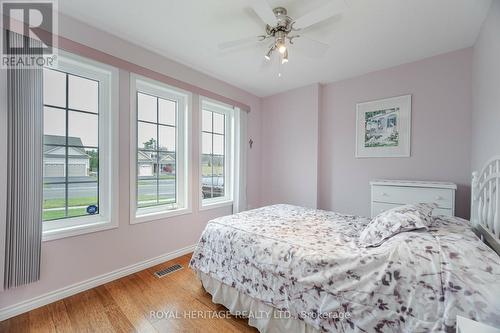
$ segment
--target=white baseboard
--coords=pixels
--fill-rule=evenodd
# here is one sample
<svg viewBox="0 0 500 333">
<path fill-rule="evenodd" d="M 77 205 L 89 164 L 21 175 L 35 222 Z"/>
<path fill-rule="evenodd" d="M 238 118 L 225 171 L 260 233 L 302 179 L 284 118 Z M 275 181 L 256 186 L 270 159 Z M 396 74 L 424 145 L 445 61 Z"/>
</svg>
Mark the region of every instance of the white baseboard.
<svg viewBox="0 0 500 333">
<path fill-rule="evenodd" d="M 196 245 L 185 247 L 169 253 L 128 266 L 116 270 L 66 287 L 17 303 L 0 309 L 0 321 L 2 321 L 37 308 L 62 299 L 117 279 L 137 272 L 159 264 L 176 258 L 194 251 Z"/>
</svg>

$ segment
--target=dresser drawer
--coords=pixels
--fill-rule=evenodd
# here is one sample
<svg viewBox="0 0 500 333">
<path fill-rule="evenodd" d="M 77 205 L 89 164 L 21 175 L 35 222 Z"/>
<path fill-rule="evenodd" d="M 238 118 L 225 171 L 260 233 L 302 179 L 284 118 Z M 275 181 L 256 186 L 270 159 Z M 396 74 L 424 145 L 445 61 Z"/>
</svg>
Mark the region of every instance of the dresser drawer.
<svg viewBox="0 0 500 333">
<path fill-rule="evenodd" d="M 373 202 L 372 205 L 372 209 L 371 216 L 374 217 L 383 212 L 387 210 L 401 206 L 401 204 L 395 204 L 385 203 Z M 435 216 L 440 215 L 449 216 L 453 216 L 453 214 L 452 209 L 436 208 L 438 209 L 434 209 L 433 214 Z"/>
<path fill-rule="evenodd" d="M 372 188 L 372 201 L 382 203 L 396 204 L 398 205 L 420 203 L 436 203 L 439 208 L 449 209 L 453 209 L 454 191 L 449 189 L 428 188 L 422 187 L 389 186 L 374 185 Z"/>
</svg>

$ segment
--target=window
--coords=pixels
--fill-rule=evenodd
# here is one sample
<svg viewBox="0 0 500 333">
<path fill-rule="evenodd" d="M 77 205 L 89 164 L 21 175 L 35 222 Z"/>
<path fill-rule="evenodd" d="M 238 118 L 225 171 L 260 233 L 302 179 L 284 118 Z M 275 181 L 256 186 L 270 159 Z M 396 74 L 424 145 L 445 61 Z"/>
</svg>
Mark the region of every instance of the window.
<svg viewBox="0 0 500 333">
<path fill-rule="evenodd" d="M 115 203 L 111 201 L 112 171 L 112 163 L 114 136 L 117 132 L 113 120 L 114 114 L 111 103 L 112 83 L 116 78 L 116 70 L 80 57 L 61 52 L 57 67 L 43 69 L 44 136 L 43 141 L 43 220 L 44 237 L 48 239 L 81 231 L 114 226 L 112 222 L 112 213 Z"/>
<path fill-rule="evenodd" d="M 135 186 L 131 200 L 132 214 L 132 223 L 143 222 L 188 212 L 188 187 L 187 177 L 188 172 L 187 133 L 188 95 L 158 82 L 134 76 L 132 81 L 132 105 L 136 106 L 133 113 L 132 157 L 133 155 L 131 180 Z"/>
<path fill-rule="evenodd" d="M 51 69 L 44 69 L 44 135 L 43 164 L 44 186 L 43 217 L 44 221 L 94 214 L 98 214 L 99 200 L 98 194 L 99 190 L 98 163 L 99 157 L 99 109 L 97 104 L 98 96 L 99 82 L 95 80 L 76 76 L 72 74 Z M 88 100 L 83 103 L 81 99 L 83 91 L 87 92 Z"/>
<path fill-rule="evenodd" d="M 217 204 L 224 202 L 230 203 L 232 199 L 231 177 L 232 173 L 232 120 L 233 111 L 231 107 L 218 103 L 202 99 L 201 122 L 201 188 L 202 206 Z"/>
</svg>

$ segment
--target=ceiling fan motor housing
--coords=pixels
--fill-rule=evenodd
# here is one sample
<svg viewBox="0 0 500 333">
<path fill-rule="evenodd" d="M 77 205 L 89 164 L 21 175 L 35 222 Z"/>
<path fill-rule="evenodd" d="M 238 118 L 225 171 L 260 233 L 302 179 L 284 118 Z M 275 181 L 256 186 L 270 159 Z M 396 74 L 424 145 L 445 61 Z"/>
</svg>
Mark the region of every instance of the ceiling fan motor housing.
<svg viewBox="0 0 500 333">
<path fill-rule="evenodd" d="M 287 15 L 287 10 L 282 7 L 277 7 L 273 9 L 273 11 L 277 19 L 277 23 L 274 27 L 267 24 L 266 29 L 267 34 L 274 37 L 278 37 L 277 34 L 284 33 L 285 36 L 292 31 L 292 24 L 293 20 Z"/>
</svg>

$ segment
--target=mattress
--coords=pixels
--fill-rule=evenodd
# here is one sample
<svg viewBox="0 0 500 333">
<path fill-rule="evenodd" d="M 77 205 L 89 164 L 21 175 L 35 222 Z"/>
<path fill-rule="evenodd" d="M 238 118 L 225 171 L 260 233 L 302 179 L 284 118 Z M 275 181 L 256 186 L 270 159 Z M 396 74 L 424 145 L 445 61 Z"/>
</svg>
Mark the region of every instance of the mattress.
<svg viewBox="0 0 500 333">
<path fill-rule="evenodd" d="M 455 330 L 457 314 L 500 328 L 500 258 L 476 237 L 465 220 L 457 218 L 437 217 L 430 230 L 400 233 L 376 248 L 363 248 L 358 241 L 359 234 L 369 221 L 365 218 L 287 205 L 274 205 L 212 220 L 207 225 L 190 261 L 190 267 L 242 293 L 276 309 L 282 311 L 320 331 L 335 332 L 450 332 Z"/>
</svg>

